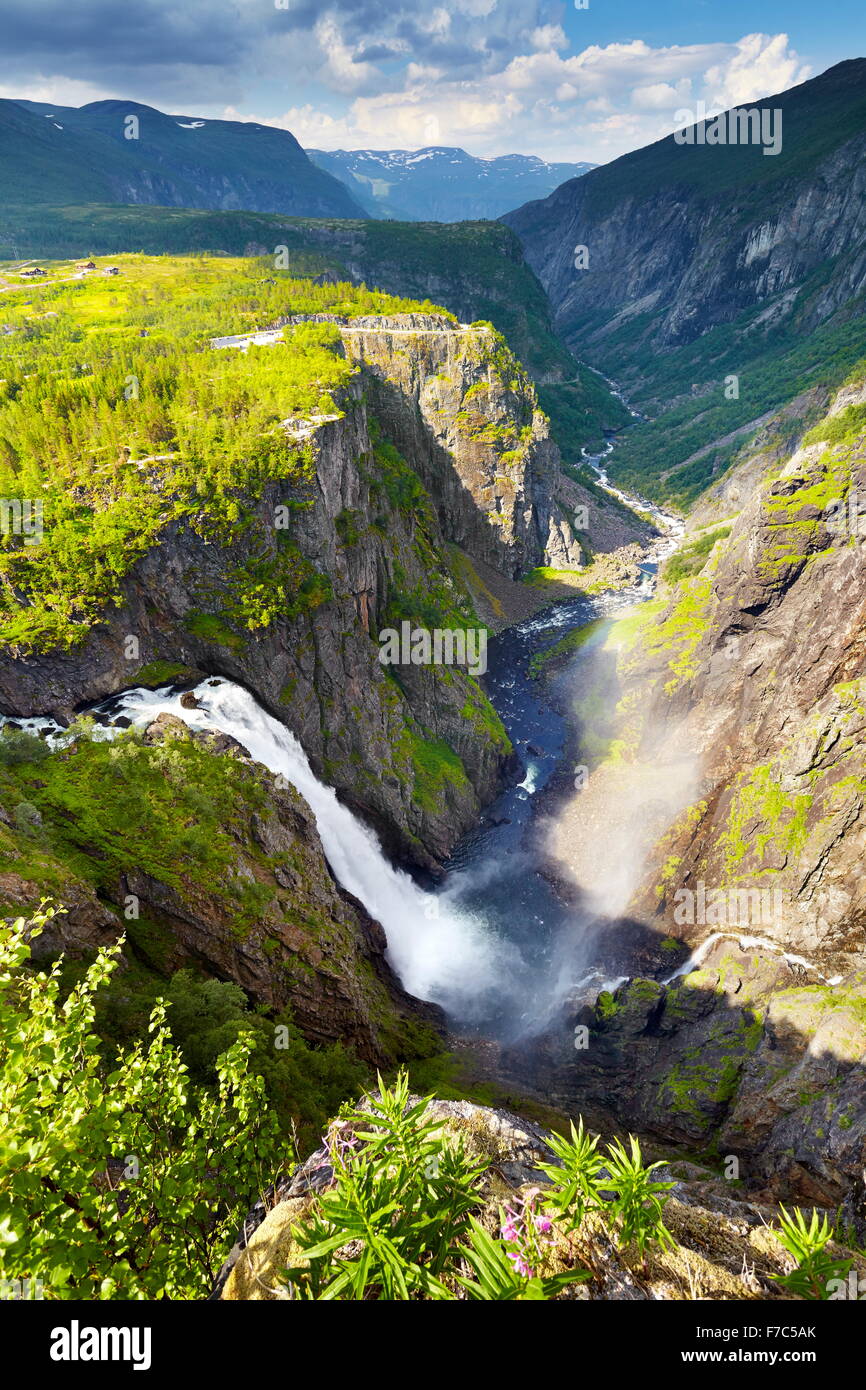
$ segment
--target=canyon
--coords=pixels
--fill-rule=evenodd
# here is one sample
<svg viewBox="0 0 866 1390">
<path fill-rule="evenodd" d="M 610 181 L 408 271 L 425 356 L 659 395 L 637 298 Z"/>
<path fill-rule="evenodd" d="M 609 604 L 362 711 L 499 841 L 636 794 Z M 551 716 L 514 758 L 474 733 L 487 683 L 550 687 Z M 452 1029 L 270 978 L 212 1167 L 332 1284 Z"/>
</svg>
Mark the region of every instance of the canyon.
<svg viewBox="0 0 866 1390">
<path fill-rule="evenodd" d="M 34 961 L 84 963 L 123 935 L 119 993 L 186 973 L 238 987 L 258 1018 L 290 1017 L 310 1050 L 344 1048 L 368 1073 L 406 1065 L 452 1089 L 431 1106 L 498 1169 L 484 1210 L 544 1179 L 556 1129 L 578 1114 L 601 1136 L 636 1134 L 670 1179 L 674 1251 L 630 1263 L 609 1245 L 594 1250 L 592 1298 L 775 1298 L 785 1256 L 762 1232 L 781 1202 L 829 1212 L 852 1250 L 866 1242 L 866 906 L 859 869 L 866 843 L 866 586 L 858 499 L 866 485 L 862 60 L 777 97 L 789 135 L 779 161 L 665 141 L 586 174 L 506 217 L 507 227 L 442 231 L 467 257 L 456 269 L 426 258 L 431 234 L 333 219 L 293 229 L 292 254 L 316 257 L 284 281 L 265 255 L 267 223 L 244 224 L 248 264 L 212 272 L 250 281 L 221 318 L 218 289 L 192 329 L 172 317 L 208 258 L 184 261 L 167 287 L 169 260 L 122 254 L 130 341 L 139 339 L 148 430 L 122 413 L 119 434 L 85 435 L 93 475 L 70 474 L 71 515 L 57 550 L 85 556 L 104 585 L 82 619 L 57 576 L 28 588 L 39 561 L 10 539 L 0 656 L 0 898 L 7 916 L 32 914 L 46 898 L 64 905 L 34 945 Z M 211 1296 L 258 1299 L 291 1248 L 293 1225 L 334 1177 L 330 1142 L 283 1171 L 249 1220 Z M 68 377 L 45 376 L 64 421 L 89 389 L 87 299 L 52 265 L 59 312 L 14 318 L 7 337 L 59 343 Z M 383 661 L 381 633 L 402 628 L 484 634 L 484 671 L 453 662 Z M 184 435 L 147 354 L 177 345 L 201 435 Z M 127 485 L 144 520 L 135 547 L 118 554 L 106 516 Z M 24 358 L 2 380 L 11 421 L 34 376 Z M 490 319 L 481 315 L 487 256 L 503 263 Z M 21 463 L 11 429 L 0 441 L 9 476 Z M 202 475 L 191 489 L 183 468 L 200 447 Z M 590 248 L 589 272 L 575 269 L 578 245 Z M 247 413 L 274 393 L 270 416 Z M 221 447 L 226 470 L 205 473 Z M 93 395 L 94 419 L 114 411 Z"/>
</svg>

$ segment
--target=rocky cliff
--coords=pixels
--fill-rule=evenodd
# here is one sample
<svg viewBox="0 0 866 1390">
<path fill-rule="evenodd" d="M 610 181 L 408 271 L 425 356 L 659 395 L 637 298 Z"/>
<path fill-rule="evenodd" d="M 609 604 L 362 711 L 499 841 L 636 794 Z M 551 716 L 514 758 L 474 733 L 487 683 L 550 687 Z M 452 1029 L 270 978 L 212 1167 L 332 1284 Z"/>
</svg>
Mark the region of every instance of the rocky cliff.
<svg viewBox="0 0 866 1390">
<path fill-rule="evenodd" d="M 357 901 L 338 886 L 328 866 L 310 808 L 293 788 L 255 761 L 227 735 L 192 734 L 180 719 L 163 713 L 137 738 L 127 734 L 111 745 L 80 735 L 63 750 L 38 759 L 24 736 L 4 740 L 0 782 L 0 900 L 8 914 L 31 913 L 45 896 L 60 901 L 64 909 L 34 943 L 35 957 L 85 956 L 125 934 L 124 959 L 164 978 L 181 969 L 238 984 L 258 1010 L 278 1015 L 287 1010 L 307 1040 L 319 1046 L 340 1042 L 365 1062 L 383 1066 L 433 1039 L 441 1025 L 439 1011 L 406 995 L 386 961 L 384 932 Z"/>
<path fill-rule="evenodd" d="M 551 297 L 557 328 L 576 355 L 618 381 L 647 418 L 628 431 L 612 463 L 613 473 L 633 491 L 686 508 L 730 467 L 737 452 L 784 403 L 816 386 L 837 387 L 866 351 L 864 220 L 866 180 L 866 59 L 841 63 L 816 79 L 747 107 L 780 134 L 777 152 L 768 154 L 761 143 L 738 143 L 730 112 L 721 117 L 723 143 L 711 143 L 713 122 L 685 128 L 691 144 L 668 138 L 563 185 L 543 201 L 528 204 L 505 219 L 520 236 L 530 265 Z"/>
<path fill-rule="evenodd" d="M 756 108 L 782 112 L 781 151 L 767 156 L 759 144 L 679 144 L 673 136 L 562 185 L 546 199 L 526 205 L 504 219 L 521 236 L 528 260 L 551 298 L 559 328 L 571 345 L 589 353 L 607 340 L 615 341 L 621 369 L 648 347 L 662 350 L 693 341 L 715 326 L 733 322 L 744 311 L 761 305 L 763 333 L 797 313 L 800 330 L 815 327 L 866 286 L 866 254 L 863 250 L 866 173 L 866 105 L 863 94 L 866 59 L 839 64 L 811 82 L 754 104 Z M 589 267 L 575 269 L 575 247 L 588 248 Z M 817 277 L 810 296 L 798 297 L 809 276 Z"/>
<path fill-rule="evenodd" d="M 51 713 L 67 720 L 77 707 L 133 684 L 198 672 L 229 675 L 247 685 L 299 738 L 319 775 L 378 827 L 392 851 L 422 864 L 435 865 L 494 795 L 510 754 L 508 739 L 476 680 L 458 666 L 408 665 L 385 668 L 379 661 L 379 632 L 404 621 L 430 628 L 472 625 L 476 621 L 464 590 L 454 578 L 448 546 L 454 544 L 512 578 L 548 560 L 561 566 L 580 559 L 580 549 L 553 499 L 557 460 L 530 383 L 499 337 L 486 327 L 459 330 L 444 319 L 409 318 L 363 321 L 343 331 L 346 350 L 360 364 L 335 416 L 285 420 L 290 437 L 314 451 L 310 479 L 268 483 L 244 524 L 217 545 L 183 523 L 171 523 L 123 582 L 122 600 L 77 648 L 0 661 L 0 701 L 7 714 Z M 270 613 L 246 626 L 238 621 L 256 597 L 274 592 Z M 280 611 L 280 584 L 301 596 Z"/>
<path fill-rule="evenodd" d="M 447 320 L 410 315 L 385 322 L 356 320 L 342 332 L 347 353 L 364 368 L 373 410 L 387 434 L 414 466 L 437 505 L 447 539 L 509 577 L 517 579 L 536 566 L 580 567 L 581 551 L 570 524 L 555 500 L 560 484 L 559 455 L 526 372 L 491 325 L 456 330 Z"/>
<path fill-rule="evenodd" d="M 624 933 L 653 979 L 631 980 L 587 1010 L 579 997 L 545 1061 L 555 1093 L 613 1112 L 654 1132 L 738 1156 L 752 1185 L 835 1204 L 859 1182 L 866 1143 L 866 942 L 861 867 L 866 829 L 866 768 L 864 764 L 864 616 L 866 585 L 858 500 L 866 483 L 865 381 L 862 372 L 835 395 L 825 416 L 789 453 L 768 446 L 746 459 L 698 510 L 658 598 L 618 625 L 576 676 L 576 698 L 588 730 L 593 714 L 581 701 L 600 682 L 615 712 L 600 733 L 587 788 L 576 795 L 550 838 L 555 862 L 591 894 L 599 862 L 608 890 L 595 901 L 617 926 L 611 937 L 598 921 L 602 956 L 610 960 L 610 943 Z M 670 976 L 696 948 L 700 968 L 682 979 Z M 589 1028 L 588 1050 L 575 1054 L 572 1028 Z"/>
</svg>

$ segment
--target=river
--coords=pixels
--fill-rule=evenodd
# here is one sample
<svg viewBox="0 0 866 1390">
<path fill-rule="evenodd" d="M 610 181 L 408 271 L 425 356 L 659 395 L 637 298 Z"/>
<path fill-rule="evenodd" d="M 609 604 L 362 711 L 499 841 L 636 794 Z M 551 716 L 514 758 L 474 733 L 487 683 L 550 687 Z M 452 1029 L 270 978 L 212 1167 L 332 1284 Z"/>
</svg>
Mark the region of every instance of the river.
<svg viewBox="0 0 866 1390">
<path fill-rule="evenodd" d="M 315 776 L 297 739 L 242 687 L 224 678 L 209 677 L 194 690 L 198 708 L 184 706 L 179 688 L 131 689 L 92 707 L 100 736 L 115 737 L 120 716 L 142 727 L 163 711 L 174 714 L 196 729 L 224 731 L 237 739 L 255 758 L 294 786 L 311 805 L 330 867 L 337 878 L 385 928 L 390 960 L 409 992 L 442 1004 L 456 1026 L 507 1040 L 538 1030 L 549 1018 L 563 992 L 577 982 L 571 974 L 587 967 L 573 947 L 580 937 L 579 909 L 543 870 L 533 843 L 533 801 L 561 766 L 568 738 L 566 723 L 546 697 L 544 684 L 529 674 L 530 660 L 571 631 L 650 597 L 659 560 L 673 549 L 682 524 L 655 506 L 611 487 L 604 466 L 606 453 L 587 458 L 602 485 L 626 502 L 652 514 L 663 535 L 644 557 L 642 583 L 625 591 L 563 601 L 490 640 L 485 685 L 522 762 L 522 775 L 504 791 L 479 824 L 455 849 L 442 884 L 426 889 L 386 859 L 375 834 Z M 19 719 L 17 725 L 62 741 L 64 732 L 49 719 Z M 601 990 L 605 982 L 603 967 L 594 966 L 589 973 Z"/>
</svg>

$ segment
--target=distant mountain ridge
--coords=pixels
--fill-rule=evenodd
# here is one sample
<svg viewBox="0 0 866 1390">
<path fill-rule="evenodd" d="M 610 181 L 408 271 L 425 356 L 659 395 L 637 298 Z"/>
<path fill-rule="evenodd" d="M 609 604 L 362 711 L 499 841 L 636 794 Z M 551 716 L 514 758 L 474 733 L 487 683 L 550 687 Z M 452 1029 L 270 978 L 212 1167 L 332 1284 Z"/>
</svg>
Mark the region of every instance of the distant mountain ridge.
<svg viewBox="0 0 866 1390">
<path fill-rule="evenodd" d="M 100 101 L 78 108 L 27 101 L 1 100 L 0 105 L 0 184 L 4 204 L 77 204 L 92 202 L 283 213 L 296 216 L 358 218 L 368 215 L 343 184 L 312 162 L 289 131 L 254 123 L 199 119 L 193 116 L 163 113 L 149 106 L 122 100 Z"/>
<path fill-rule="evenodd" d="M 560 184 L 596 168 L 592 163 L 550 163 L 535 155 L 509 154 L 490 159 L 474 157 L 460 147 L 430 146 L 417 150 L 307 150 L 308 155 L 322 169 L 342 180 L 371 217 L 413 221 L 459 221 L 497 218 L 524 201 L 545 197 Z"/>
<path fill-rule="evenodd" d="M 673 135 L 562 185 L 550 196 L 527 204 L 502 218 L 520 237 L 528 263 L 548 293 L 560 336 L 581 359 L 615 380 L 651 422 L 631 429 L 612 465 L 616 476 L 645 495 L 688 504 L 733 462 L 735 454 L 769 414 L 817 385 L 838 386 L 866 351 L 866 58 L 840 62 L 817 78 L 747 105 L 781 114 L 782 149 L 770 158 L 759 143 L 679 143 Z"/>
<path fill-rule="evenodd" d="M 774 322 L 791 317 L 795 294 L 813 274 L 833 290 L 807 309 L 808 327 L 816 325 L 846 297 L 866 289 L 863 198 L 866 175 L 866 58 L 840 63 L 815 79 L 748 105 L 780 110 L 784 116 L 782 152 L 768 159 L 760 145 L 679 144 L 673 135 L 562 185 L 546 199 L 522 206 L 502 218 L 521 238 L 528 260 L 550 296 L 563 337 L 579 344 L 612 342 L 626 314 L 631 326 L 616 347 L 619 359 L 646 348 L 666 352 L 789 292 L 790 302 L 773 304 Z M 588 266 L 576 269 L 575 252 L 580 245 L 588 250 Z"/>
</svg>

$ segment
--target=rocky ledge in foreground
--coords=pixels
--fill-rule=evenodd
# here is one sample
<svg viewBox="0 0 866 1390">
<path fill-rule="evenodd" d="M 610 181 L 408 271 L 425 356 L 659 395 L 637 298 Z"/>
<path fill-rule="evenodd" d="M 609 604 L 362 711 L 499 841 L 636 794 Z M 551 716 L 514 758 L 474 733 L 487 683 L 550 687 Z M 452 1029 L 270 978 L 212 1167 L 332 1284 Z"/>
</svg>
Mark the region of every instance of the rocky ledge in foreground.
<svg viewBox="0 0 866 1390">
<path fill-rule="evenodd" d="M 649 1246 L 644 1259 L 630 1248 L 620 1248 L 607 1224 L 597 1216 L 587 1217 L 574 1233 L 555 1221 L 551 1235 L 552 1259 L 560 1269 L 584 1268 L 591 1276 L 583 1283 L 568 1285 L 557 1297 L 573 1300 L 767 1300 L 793 1297 L 772 1278 L 789 1272 L 794 1264 L 771 1227 L 779 1218 L 776 1208 L 735 1198 L 730 1185 L 705 1168 L 675 1160 L 654 1172 L 653 1179 L 673 1182 L 663 1215 L 674 1242 L 667 1248 Z M 321 1148 L 281 1180 L 251 1213 L 215 1284 L 211 1299 L 234 1301 L 290 1298 L 283 1277 L 284 1267 L 298 1263 L 299 1251 L 293 1237 L 293 1226 L 315 1211 L 317 1195 L 330 1189 L 335 1181 L 328 1147 Z M 488 1162 L 478 1189 L 477 1218 L 490 1233 L 498 1236 L 502 1208 L 550 1181 L 537 1165 L 556 1161 L 546 1133 L 537 1125 L 511 1113 L 462 1101 L 432 1100 L 424 1116 L 438 1120 L 449 1135 L 462 1140 L 469 1156 Z M 852 1258 L 859 1274 L 866 1272 L 866 1260 L 834 1246 L 840 1257 Z"/>
</svg>

